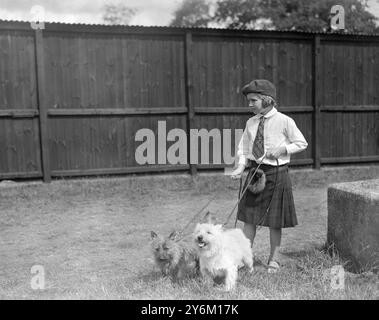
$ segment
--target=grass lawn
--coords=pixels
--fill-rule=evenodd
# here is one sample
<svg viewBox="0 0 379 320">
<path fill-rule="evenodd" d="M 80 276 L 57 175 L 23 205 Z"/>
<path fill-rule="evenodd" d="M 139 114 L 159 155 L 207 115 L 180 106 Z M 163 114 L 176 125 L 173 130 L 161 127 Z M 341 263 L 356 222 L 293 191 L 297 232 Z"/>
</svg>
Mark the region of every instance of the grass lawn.
<svg viewBox="0 0 379 320">
<path fill-rule="evenodd" d="M 344 290 L 331 290 L 330 267 L 345 263 L 336 256 L 330 256 L 320 250 L 326 240 L 326 225 L 327 217 L 326 188 L 307 188 L 295 189 L 294 193 L 299 223 L 297 228 L 283 229 L 282 254 L 284 266 L 278 274 L 268 274 L 265 268 L 258 262 L 253 275 L 240 270 L 237 288 L 232 292 L 226 293 L 211 285 L 203 283 L 199 280 L 192 280 L 180 285 L 173 283 L 167 278 L 162 278 L 154 266 L 150 249 L 150 229 L 164 235 L 185 225 L 197 211 L 216 195 L 205 190 L 181 189 L 176 187 L 157 189 L 140 188 L 132 191 L 125 187 L 125 180 L 121 178 L 110 179 L 53 181 L 53 183 L 0 188 L 0 299 L 7 299 L 379 299 L 378 276 L 369 272 L 358 274 L 346 274 Z M 216 197 L 209 207 L 212 212 L 216 212 L 219 222 L 224 222 L 236 200 L 237 190 L 218 191 Z M 258 231 L 254 249 L 257 259 L 266 262 L 269 251 L 268 230 L 263 228 Z M 43 265 L 45 272 L 45 290 L 31 290 L 32 265 Z M 234 225 L 234 218 L 228 225 Z"/>
</svg>

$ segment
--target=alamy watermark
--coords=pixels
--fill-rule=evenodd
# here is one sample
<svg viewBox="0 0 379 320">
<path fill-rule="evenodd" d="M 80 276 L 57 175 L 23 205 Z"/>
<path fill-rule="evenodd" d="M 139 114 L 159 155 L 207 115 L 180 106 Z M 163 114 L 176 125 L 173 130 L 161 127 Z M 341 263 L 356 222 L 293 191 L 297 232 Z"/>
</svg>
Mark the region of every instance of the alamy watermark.
<svg viewBox="0 0 379 320">
<path fill-rule="evenodd" d="M 45 27 L 44 20 L 45 22 L 45 9 L 44 7 L 39 5 L 36 5 L 32 7 L 30 11 L 31 17 L 30 24 L 32 29 L 36 30 L 39 29 L 44 29 Z"/>
<path fill-rule="evenodd" d="M 135 159 L 137 163 L 141 165 L 150 164 L 188 164 L 188 158 L 190 164 L 210 164 L 210 151 L 212 150 L 212 164 L 222 164 L 231 165 L 235 163 L 237 148 L 239 142 L 243 134 L 243 129 L 234 129 L 234 143 L 232 144 L 232 129 L 221 129 L 214 128 L 208 131 L 207 129 L 190 129 L 189 149 L 187 145 L 188 139 L 186 131 L 179 128 L 172 129 L 167 132 L 167 128 L 166 121 L 158 121 L 157 137 L 151 129 L 144 128 L 137 131 L 135 137 L 135 141 L 142 142 L 136 149 L 135 154 Z M 168 149 L 167 148 L 167 142 L 173 142 Z M 232 155 L 232 145 L 235 146 Z M 200 163 L 199 160 L 199 148 L 200 150 Z M 190 156 L 188 157 L 189 150 Z"/>
<path fill-rule="evenodd" d="M 35 290 L 41 290 L 45 289 L 45 271 L 43 266 L 41 265 L 33 265 L 30 272 L 31 272 L 32 276 L 30 284 L 32 289 Z"/>
<path fill-rule="evenodd" d="M 345 14 L 344 7 L 341 5 L 334 5 L 331 9 L 331 14 L 333 15 L 330 21 L 330 25 L 331 29 L 336 30 L 344 30 L 345 28 Z"/>
<path fill-rule="evenodd" d="M 331 279 L 330 285 L 331 289 L 336 290 L 343 290 L 345 287 L 345 271 L 342 265 L 336 265 L 332 267 L 330 271 Z"/>
<path fill-rule="evenodd" d="M 334 265 L 332 268 L 325 270 L 323 274 L 324 280 L 328 283 L 331 290 L 344 290 L 345 288 L 345 271 L 343 266 L 341 265 Z"/>
</svg>

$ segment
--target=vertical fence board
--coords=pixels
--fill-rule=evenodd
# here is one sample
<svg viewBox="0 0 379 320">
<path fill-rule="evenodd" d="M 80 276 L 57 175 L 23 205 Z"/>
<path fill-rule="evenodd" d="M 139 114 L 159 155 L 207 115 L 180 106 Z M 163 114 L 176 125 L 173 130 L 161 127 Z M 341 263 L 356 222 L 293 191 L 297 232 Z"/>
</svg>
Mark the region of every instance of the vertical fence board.
<svg viewBox="0 0 379 320">
<path fill-rule="evenodd" d="M 189 31 L 185 35 L 185 72 L 186 94 L 186 105 L 188 114 L 187 115 L 187 154 L 188 164 L 190 164 L 190 171 L 191 175 L 195 175 L 197 171 L 197 168 L 195 164 L 191 164 L 190 157 L 190 152 L 191 148 L 190 141 L 190 130 L 195 127 L 195 114 L 194 110 L 193 87 L 193 42 L 192 35 Z"/>
<path fill-rule="evenodd" d="M 313 115 L 313 150 L 314 166 L 316 169 L 320 169 L 320 161 L 321 157 L 320 152 L 320 130 L 321 110 L 320 112 L 321 104 L 320 98 L 321 88 L 320 78 L 321 70 L 321 56 L 320 37 L 316 35 L 313 41 L 313 51 L 312 53 L 313 57 L 312 61 L 313 65 L 312 71 L 313 77 L 312 102 L 314 110 Z"/>
<path fill-rule="evenodd" d="M 37 29 L 35 32 L 36 63 L 36 72 L 38 88 L 38 101 L 39 113 L 40 135 L 40 142 L 42 161 L 41 160 L 43 174 L 43 178 L 44 182 L 50 182 L 51 180 L 50 162 L 49 151 L 49 142 L 47 118 L 47 110 L 48 106 L 47 104 L 45 92 L 47 89 L 47 83 L 45 82 L 44 47 L 43 35 L 41 29 Z"/>
</svg>

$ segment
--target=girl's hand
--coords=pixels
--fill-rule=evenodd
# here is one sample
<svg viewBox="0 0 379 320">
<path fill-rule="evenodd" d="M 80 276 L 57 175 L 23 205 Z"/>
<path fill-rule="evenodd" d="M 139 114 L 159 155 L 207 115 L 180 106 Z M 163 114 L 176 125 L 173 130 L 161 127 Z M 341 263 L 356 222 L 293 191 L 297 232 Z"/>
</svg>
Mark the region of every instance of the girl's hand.
<svg viewBox="0 0 379 320">
<path fill-rule="evenodd" d="M 285 155 L 287 154 L 287 150 L 286 150 L 285 146 L 281 146 L 283 147 L 272 148 L 268 149 L 266 155 L 267 158 L 272 159 L 278 159 L 280 156 Z"/>
<path fill-rule="evenodd" d="M 235 180 L 240 178 L 242 173 L 244 172 L 245 167 L 244 165 L 240 165 L 231 173 L 231 177 L 234 181 Z"/>
</svg>

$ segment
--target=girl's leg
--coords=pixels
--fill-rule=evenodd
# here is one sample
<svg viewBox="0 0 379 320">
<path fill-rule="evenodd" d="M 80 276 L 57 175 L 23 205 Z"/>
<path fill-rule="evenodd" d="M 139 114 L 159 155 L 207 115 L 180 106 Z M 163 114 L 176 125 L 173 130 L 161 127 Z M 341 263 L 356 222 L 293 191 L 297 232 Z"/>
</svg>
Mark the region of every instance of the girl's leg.
<svg viewBox="0 0 379 320">
<path fill-rule="evenodd" d="M 280 248 L 281 241 L 282 229 L 279 228 L 279 229 L 270 228 L 270 244 L 271 248 L 270 253 L 269 262 L 277 260 L 279 248 Z"/>
<path fill-rule="evenodd" d="M 243 231 L 245 235 L 251 241 L 251 245 L 253 248 L 253 244 L 256 232 L 256 225 L 251 224 L 247 223 L 244 223 Z"/>
</svg>

